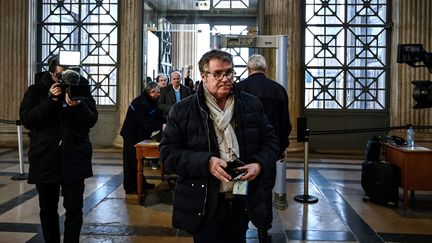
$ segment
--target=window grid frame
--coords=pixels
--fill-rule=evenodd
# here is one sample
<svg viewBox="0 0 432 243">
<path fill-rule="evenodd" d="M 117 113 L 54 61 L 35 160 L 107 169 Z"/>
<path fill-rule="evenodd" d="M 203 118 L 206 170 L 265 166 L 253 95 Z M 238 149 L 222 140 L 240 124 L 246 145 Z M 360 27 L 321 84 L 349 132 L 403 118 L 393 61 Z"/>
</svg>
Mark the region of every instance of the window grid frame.
<svg viewBox="0 0 432 243">
<path fill-rule="evenodd" d="M 38 0 L 37 4 L 37 71 L 47 70 L 47 62 L 50 55 L 57 54 L 61 50 L 72 50 L 81 52 L 80 69 L 82 75 L 88 79 L 94 99 L 98 105 L 107 108 L 116 108 L 118 101 L 118 65 L 119 33 L 119 20 L 120 8 L 118 0 L 68 0 L 64 1 L 58 0 Z M 101 22 L 101 19 L 108 19 L 111 21 Z M 67 16 L 71 16 L 69 21 L 67 21 Z M 65 33 L 65 29 L 71 31 Z"/>
<path fill-rule="evenodd" d="M 387 91 L 389 75 L 389 50 L 390 38 L 389 27 L 390 15 L 388 6 L 391 0 L 362 1 L 364 9 L 369 5 L 383 7 L 386 19 L 380 18 L 381 23 L 353 23 L 354 20 L 363 17 L 358 11 L 350 17 L 348 11 L 348 7 L 361 7 L 360 3 L 339 3 L 340 1 L 324 1 L 317 2 L 306 1 L 303 5 L 303 10 L 304 16 L 303 21 L 302 36 L 304 45 L 302 69 L 304 93 L 302 99 L 304 111 L 323 110 L 368 111 L 388 111 L 388 98 Z M 342 49 L 343 53 L 343 59 L 339 66 L 327 64 L 332 61 L 325 57 L 322 65 L 310 65 L 310 62 L 314 61 L 315 57 L 308 59 L 307 50 L 309 48 L 315 51 L 316 48 L 323 50 L 321 46 L 315 44 L 317 34 L 311 34 L 314 39 L 311 45 L 308 45 L 307 40 L 308 31 L 314 28 L 321 28 L 325 40 L 331 35 L 327 33 L 336 27 L 340 29 L 335 32 L 343 32 L 343 43 L 342 48 L 336 44 L 332 47 Z M 370 58 L 367 53 L 363 65 L 352 66 L 348 64 L 358 61 L 363 57 L 357 58 L 353 58 L 348 62 L 350 51 L 356 55 L 361 54 L 365 49 L 358 51 L 361 47 L 358 43 L 362 36 L 367 40 L 374 40 L 378 42 L 377 37 L 385 38 L 384 44 L 378 47 L 384 61 L 380 66 L 368 66 L 374 58 Z M 306 12 L 308 5 L 317 7 L 330 6 L 332 3 L 337 10 L 339 6 L 344 6 L 344 14 L 343 22 L 336 24 L 328 24 L 325 17 L 323 22 L 315 24 L 307 23 L 318 16 L 319 11 L 316 11 L 309 19 Z M 342 86 L 336 88 L 336 82 L 337 76 L 328 76 L 326 71 L 323 76 L 308 76 L 308 72 L 313 69 L 328 70 L 336 70 L 338 74 L 342 73 Z M 332 97 L 320 99 L 315 93 L 319 90 L 330 95 L 326 90 L 332 90 L 335 97 L 338 89 L 341 93 L 339 98 Z M 323 80 L 331 78 L 335 83 L 333 87 L 329 87 L 328 83 L 317 87 L 317 80 L 321 78 Z M 327 102 L 332 102 L 342 101 L 341 104 L 334 105 L 329 108 Z M 361 28 L 366 35 L 360 35 L 355 32 L 356 28 Z M 363 71 L 362 75 L 357 77 L 352 74 L 359 71 Z M 374 28 L 382 28 L 377 34 L 373 35 Z M 377 73 L 372 82 L 369 72 L 373 73 Z M 316 101 L 321 101 L 321 104 L 315 106 L 311 105 Z M 368 20 L 381 15 L 373 15 L 367 17 Z M 353 98 L 349 99 L 350 93 L 354 93 Z M 351 74 L 351 83 L 347 81 Z M 381 60 L 377 56 L 374 60 Z M 376 7 L 377 13 L 381 10 Z M 348 35 L 353 38 L 348 40 Z M 360 90 L 360 95 L 355 94 Z M 333 37 L 337 40 L 337 34 Z M 371 49 L 378 46 L 370 46 Z M 313 79 L 311 82 L 309 78 Z"/>
</svg>

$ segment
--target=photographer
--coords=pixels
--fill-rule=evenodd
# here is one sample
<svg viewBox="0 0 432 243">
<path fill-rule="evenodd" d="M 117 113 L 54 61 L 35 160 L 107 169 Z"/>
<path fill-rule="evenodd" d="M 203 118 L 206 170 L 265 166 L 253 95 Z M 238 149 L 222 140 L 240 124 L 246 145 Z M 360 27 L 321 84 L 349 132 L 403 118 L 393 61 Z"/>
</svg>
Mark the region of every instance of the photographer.
<svg viewBox="0 0 432 243">
<path fill-rule="evenodd" d="M 93 175 L 91 162 L 92 148 L 89 137 L 89 130 L 96 123 L 98 115 L 95 102 L 87 85 L 88 95 L 85 99 L 75 100 L 69 93 L 65 92 L 65 86 L 62 82 L 72 84 L 88 84 L 87 80 L 74 71 L 66 69 L 59 64 L 59 56 L 51 56 L 48 62 L 49 71 L 37 73 L 35 77 L 35 84 L 30 86 L 26 92 L 20 106 L 20 118 L 24 126 L 30 130 L 30 148 L 28 153 L 29 163 L 29 170 L 28 183 L 35 184 L 39 195 L 40 218 L 45 242 L 60 242 L 60 233 L 58 207 L 60 193 L 64 197 L 63 204 L 65 209 L 64 242 L 79 242 L 80 231 L 83 221 L 82 217 L 83 197 L 85 185 L 83 180 Z M 59 73 L 63 73 L 60 79 Z"/>
</svg>

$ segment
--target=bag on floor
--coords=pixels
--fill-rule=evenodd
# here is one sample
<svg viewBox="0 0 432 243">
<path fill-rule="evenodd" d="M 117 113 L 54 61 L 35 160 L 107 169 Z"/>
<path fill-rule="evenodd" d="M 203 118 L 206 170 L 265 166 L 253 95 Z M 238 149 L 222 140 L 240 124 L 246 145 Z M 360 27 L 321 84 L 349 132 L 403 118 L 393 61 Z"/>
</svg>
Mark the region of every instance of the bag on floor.
<svg viewBox="0 0 432 243">
<path fill-rule="evenodd" d="M 400 172 L 398 167 L 389 163 L 382 161 L 365 161 L 362 165 L 361 184 L 364 190 L 365 194 L 363 200 L 366 201 L 370 200 L 375 203 L 392 207 L 397 207 L 399 198 L 399 192 Z"/>
<path fill-rule="evenodd" d="M 365 161 L 379 161 L 380 159 L 381 154 L 382 144 L 379 138 L 375 136 L 368 140 L 366 147 L 365 154 Z"/>
</svg>

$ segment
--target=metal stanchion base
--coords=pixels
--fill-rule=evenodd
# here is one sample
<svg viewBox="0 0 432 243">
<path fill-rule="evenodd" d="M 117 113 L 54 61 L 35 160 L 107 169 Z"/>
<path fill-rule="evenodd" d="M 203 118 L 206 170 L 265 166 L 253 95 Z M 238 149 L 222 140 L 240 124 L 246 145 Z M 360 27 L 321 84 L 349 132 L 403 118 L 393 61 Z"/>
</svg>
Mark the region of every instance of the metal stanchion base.
<svg viewBox="0 0 432 243">
<path fill-rule="evenodd" d="M 280 194 L 274 193 L 273 196 L 274 194 L 273 202 L 273 206 L 277 209 L 282 210 L 287 208 L 288 206 L 288 204 L 286 198 L 286 194 Z"/>
<path fill-rule="evenodd" d="M 318 198 L 314 196 L 308 195 L 298 195 L 294 197 L 294 200 L 298 202 L 305 203 L 314 203 L 318 202 Z"/>
<path fill-rule="evenodd" d="M 28 178 L 28 174 L 26 173 L 22 174 L 18 174 L 11 177 L 12 180 L 26 180 Z"/>
</svg>

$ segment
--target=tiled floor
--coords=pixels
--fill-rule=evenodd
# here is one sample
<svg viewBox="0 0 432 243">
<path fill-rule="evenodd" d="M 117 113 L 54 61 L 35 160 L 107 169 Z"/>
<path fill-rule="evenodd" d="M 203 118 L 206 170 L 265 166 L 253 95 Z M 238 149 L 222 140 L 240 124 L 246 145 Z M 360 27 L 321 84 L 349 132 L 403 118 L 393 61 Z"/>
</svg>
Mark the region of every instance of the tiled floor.
<svg viewBox="0 0 432 243">
<path fill-rule="evenodd" d="M 318 202 L 314 204 L 305 204 L 294 201 L 294 195 L 303 195 L 303 160 L 301 154 L 293 154 L 287 162 L 287 174 L 286 183 L 288 208 L 283 210 L 274 210 L 274 221 L 271 233 L 274 242 L 428 242 L 432 242 L 432 192 L 416 192 L 415 201 L 411 202 L 408 210 L 403 210 L 401 204 L 393 209 L 362 201 L 363 191 L 360 185 L 361 156 L 310 155 L 309 194 L 318 197 Z M 82 230 L 81 242 L 141 242 L 174 243 L 192 242 L 192 238 L 185 232 L 171 228 L 171 207 L 169 203 L 171 195 L 166 182 L 160 183 L 159 171 L 154 171 L 149 167 L 145 167 L 145 173 L 150 181 L 157 184 L 157 188 L 149 193 L 142 204 L 138 203 L 135 195 L 125 195 L 122 185 L 122 157 L 120 149 L 95 149 L 93 164 L 95 176 L 86 180 L 86 186 L 84 208 L 84 224 Z M 38 202 L 36 188 L 23 180 L 11 180 L 11 177 L 19 174 L 18 153 L 15 149 L 0 148 L 0 242 L 42 242 L 42 238 L 38 214 Z M 248 243 L 258 242 L 253 224 L 248 233 Z"/>
</svg>

